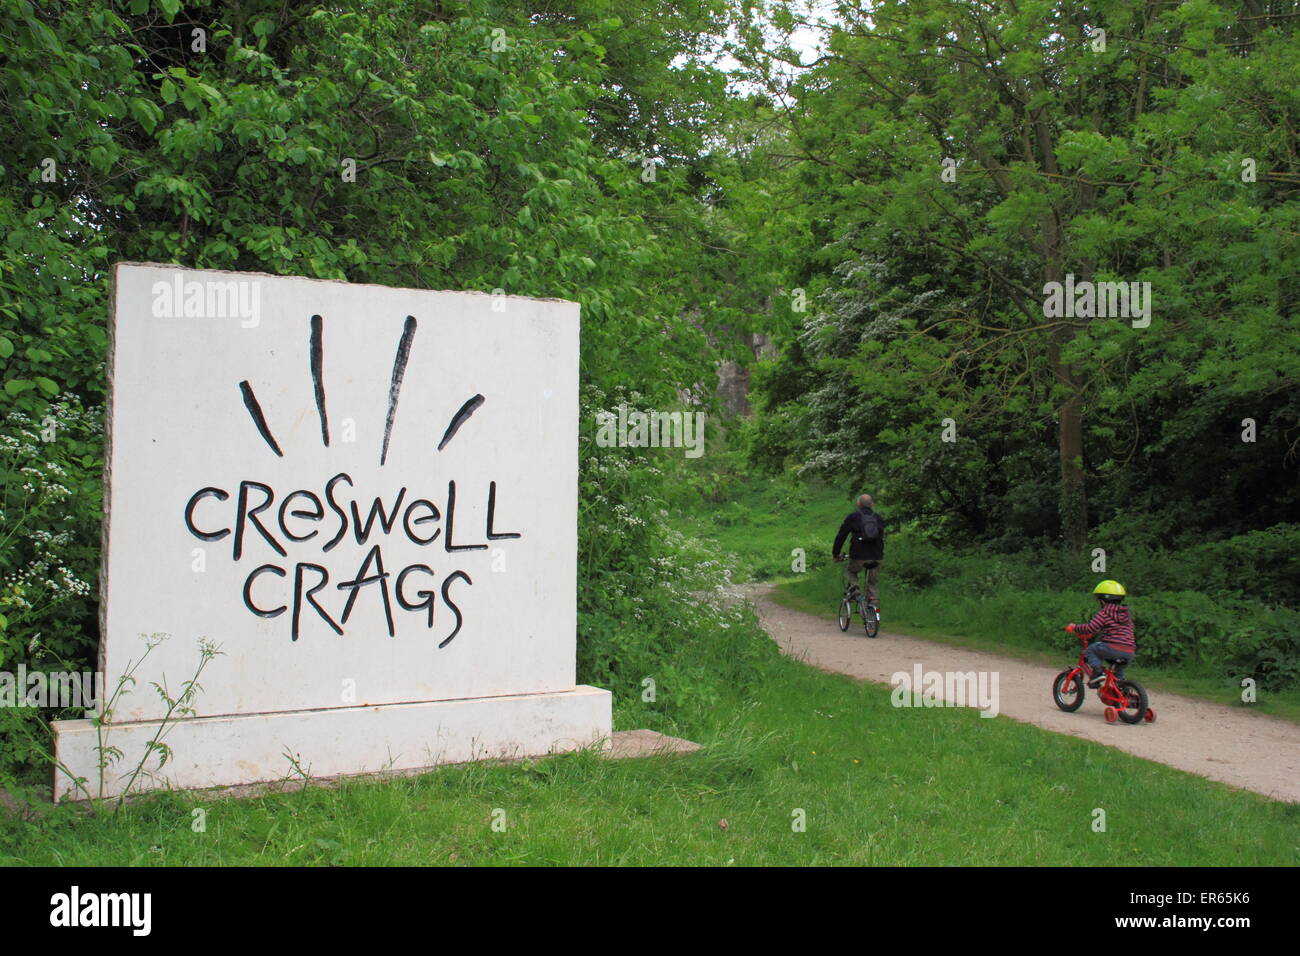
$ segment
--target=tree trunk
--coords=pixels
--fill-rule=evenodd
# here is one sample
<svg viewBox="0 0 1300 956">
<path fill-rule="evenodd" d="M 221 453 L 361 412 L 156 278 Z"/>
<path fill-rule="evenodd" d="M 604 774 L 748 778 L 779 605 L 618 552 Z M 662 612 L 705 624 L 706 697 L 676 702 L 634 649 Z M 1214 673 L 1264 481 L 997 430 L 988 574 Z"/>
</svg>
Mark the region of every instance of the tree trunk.
<svg viewBox="0 0 1300 956">
<path fill-rule="evenodd" d="M 1086 489 L 1083 462 L 1083 384 L 1073 368 L 1062 360 L 1062 348 L 1070 339 L 1070 327 L 1061 323 L 1049 332 L 1048 357 L 1054 382 L 1066 388 L 1066 397 L 1058 409 L 1058 452 L 1060 468 L 1059 507 L 1062 534 L 1072 551 L 1078 553 L 1086 550 L 1088 518 Z M 1064 282 L 1064 272 L 1059 241 L 1059 224 L 1052 213 L 1044 224 L 1044 243 L 1046 247 L 1045 282 Z"/>
<path fill-rule="evenodd" d="M 1054 371 L 1071 381 L 1071 391 L 1059 412 L 1059 455 L 1061 472 L 1060 507 L 1063 534 L 1073 551 L 1082 552 L 1087 546 L 1087 501 L 1083 465 L 1083 437 L 1082 395 L 1073 381 L 1072 370 L 1054 360 Z M 1059 360 L 1059 350 L 1055 350 Z"/>
</svg>

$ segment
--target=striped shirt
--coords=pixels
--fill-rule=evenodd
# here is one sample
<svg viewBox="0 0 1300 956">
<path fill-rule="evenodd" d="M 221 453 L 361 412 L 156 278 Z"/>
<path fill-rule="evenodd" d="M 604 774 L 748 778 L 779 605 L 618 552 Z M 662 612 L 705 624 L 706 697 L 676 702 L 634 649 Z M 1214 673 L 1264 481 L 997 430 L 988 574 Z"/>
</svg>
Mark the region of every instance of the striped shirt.
<svg viewBox="0 0 1300 956">
<path fill-rule="evenodd" d="M 1074 633 L 1086 635 L 1097 635 L 1095 643 L 1102 641 L 1115 649 L 1136 653 L 1136 647 L 1134 626 L 1129 607 L 1123 605 L 1106 603 L 1087 624 L 1076 625 Z"/>
</svg>

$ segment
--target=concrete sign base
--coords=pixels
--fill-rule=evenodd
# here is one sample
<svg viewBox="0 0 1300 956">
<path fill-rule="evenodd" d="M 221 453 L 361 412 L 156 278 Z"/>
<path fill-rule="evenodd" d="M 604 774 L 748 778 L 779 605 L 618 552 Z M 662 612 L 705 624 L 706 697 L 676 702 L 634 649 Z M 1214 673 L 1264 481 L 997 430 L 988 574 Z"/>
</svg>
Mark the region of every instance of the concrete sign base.
<svg viewBox="0 0 1300 956">
<path fill-rule="evenodd" d="M 319 777 L 411 769 L 476 760 L 548 755 L 590 747 L 609 749 L 612 701 L 609 691 L 581 685 L 567 692 L 178 720 L 163 728 L 161 740 L 173 748 L 173 758 L 160 768 L 157 755 L 151 755 L 133 789 L 194 789 L 275 781 L 306 774 Z M 119 796 L 161 726 L 157 721 L 118 723 L 106 728 L 102 744 L 91 720 L 55 721 L 58 760 L 62 768 L 55 776 L 55 801 Z M 99 792 L 100 747 L 119 749 L 124 755 L 105 770 L 103 793 Z M 84 781 L 80 787 L 68 773 Z"/>
</svg>

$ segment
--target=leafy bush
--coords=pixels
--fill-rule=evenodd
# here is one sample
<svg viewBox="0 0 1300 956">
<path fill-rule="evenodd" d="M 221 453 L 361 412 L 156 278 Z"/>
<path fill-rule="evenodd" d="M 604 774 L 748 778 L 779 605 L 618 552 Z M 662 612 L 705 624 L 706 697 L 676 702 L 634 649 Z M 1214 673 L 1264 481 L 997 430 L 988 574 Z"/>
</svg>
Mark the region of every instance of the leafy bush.
<svg viewBox="0 0 1300 956">
<path fill-rule="evenodd" d="M 908 588 L 923 589 L 961 578 L 963 573 L 963 558 L 945 551 L 931 543 L 918 538 L 902 535 L 892 535 L 887 538 L 885 564 L 891 585 Z"/>
<path fill-rule="evenodd" d="M 579 477 L 578 678 L 614 692 L 617 723 L 671 730 L 701 716 L 717 702 L 719 682 L 742 687 L 759 677 L 761 663 L 777 655 L 775 646 L 758 627 L 752 612 L 731 602 L 710 600 L 731 585 L 730 565 L 704 544 L 668 527 L 668 514 L 661 504 L 666 467 L 635 448 L 600 448 L 589 431 L 598 410 L 641 400 L 639 393 L 616 391 L 611 397 L 594 385 L 583 389 L 580 418 L 584 428 Z"/>
<path fill-rule="evenodd" d="M 73 395 L 65 395 L 49 406 L 23 395 L 5 418 L 0 440 L 0 670 L 14 672 L 21 666 L 33 671 L 85 669 L 98 646 L 92 583 L 96 580 L 98 567 L 102 427 L 98 409 L 85 410 Z M 0 781 L 34 765 L 34 747 L 42 732 L 42 720 L 54 714 L 21 707 L 0 709 Z"/>
<path fill-rule="evenodd" d="M 1300 683 L 1300 614 L 1288 609 L 1270 608 L 1232 622 L 1224 641 L 1225 656 L 1234 678 L 1253 677 L 1264 690 L 1276 690 Z"/>
<path fill-rule="evenodd" d="M 1241 602 L 1228 603 L 1214 600 L 1201 592 L 1159 592 L 1129 599 L 1139 640 L 1139 653 L 1143 661 L 1159 665 L 1186 663 L 1213 663 L 1217 652 L 1222 653 L 1222 624 L 1233 615 L 1242 613 Z"/>
<path fill-rule="evenodd" d="M 1279 689 L 1300 680 L 1300 612 L 1238 598 L 1215 597 L 1199 592 L 1161 592 L 1131 601 L 1139 639 L 1141 658 L 1156 664 L 1199 663 L 1216 672 L 1237 678 L 1251 677 L 1264 689 Z"/>
<path fill-rule="evenodd" d="M 1279 524 L 1270 528 L 1246 533 L 1218 541 L 1205 542 L 1180 550 L 1161 550 L 1133 544 L 1124 539 L 1099 533 L 1096 544 L 1107 549 L 1109 573 L 1129 586 L 1131 581 L 1144 591 L 1198 591 L 1217 596 L 1238 594 L 1266 603 L 1300 605 L 1300 524 Z"/>
</svg>

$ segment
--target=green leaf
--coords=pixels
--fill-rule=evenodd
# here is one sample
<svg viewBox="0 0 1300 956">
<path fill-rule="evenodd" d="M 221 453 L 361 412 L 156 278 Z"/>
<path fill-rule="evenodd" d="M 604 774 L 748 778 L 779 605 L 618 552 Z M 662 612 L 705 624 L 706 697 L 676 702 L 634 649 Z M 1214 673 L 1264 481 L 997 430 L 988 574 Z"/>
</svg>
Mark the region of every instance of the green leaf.
<svg viewBox="0 0 1300 956">
<path fill-rule="evenodd" d="M 53 397 L 57 395 L 59 391 L 57 383 L 50 379 L 45 377 L 38 377 L 34 380 L 37 386 L 49 396 Z"/>
<path fill-rule="evenodd" d="M 14 397 L 34 387 L 34 383 L 30 380 L 16 378 L 5 381 L 4 390 L 9 396 Z"/>
<path fill-rule="evenodd" d="M 178 96 L 175 85 L 170 79 L 163 79 L 160 89 L 160 94 L 164 102 L 168 104 L 174 103 Z"/>
<path fill-rule="evenodd" d="M 11 341 L 4 337 L 0 337 L 0 358 L 6 359 L 13 355 L 14 351 L 14 347 Z"/>
<path fill-rule="evenodd" d="M 140 97 L 133 97 L 130 101 L 130 112 L 146 132 L 152 133 L 163 116 L 161 109 L 155 103 Z"/>
</svg>

